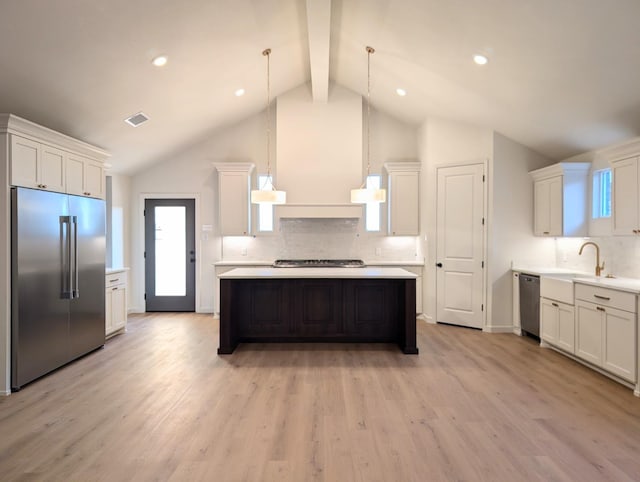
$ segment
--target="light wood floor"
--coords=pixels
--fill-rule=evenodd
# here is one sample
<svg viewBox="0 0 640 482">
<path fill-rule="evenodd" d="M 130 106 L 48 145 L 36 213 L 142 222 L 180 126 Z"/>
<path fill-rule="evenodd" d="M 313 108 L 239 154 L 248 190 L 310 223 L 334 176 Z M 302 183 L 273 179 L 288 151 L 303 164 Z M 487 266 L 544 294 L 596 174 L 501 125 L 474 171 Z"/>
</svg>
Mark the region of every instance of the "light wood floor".
<svg viewBox="0 0 640 482">
<path fill-rule="evenodd" d="M 491 334 L 455 327 L 418 324 L 419 357 L 402 355 L 396 347 L 385 345 L 242 345 L 232 356 L 216 356 L 218 324 L 210 315 L 163 314 L 131 316 L 128 333 L 109 340 L 104 348 L 0 401 L 0 480 L 109 481 L 150 480 L 201 481 L 397 481 L 640 480 L 640 401 L 628 389 L 552 351 L 539 348 L 532 340 L 509 335 Z"/>
</svg>

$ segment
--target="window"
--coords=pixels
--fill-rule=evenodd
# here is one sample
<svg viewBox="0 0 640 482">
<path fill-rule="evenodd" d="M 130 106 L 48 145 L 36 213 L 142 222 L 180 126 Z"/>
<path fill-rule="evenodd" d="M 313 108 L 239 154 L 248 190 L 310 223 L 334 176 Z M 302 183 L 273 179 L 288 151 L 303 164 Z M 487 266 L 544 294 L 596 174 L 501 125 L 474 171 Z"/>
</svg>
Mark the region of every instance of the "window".
<svg viewBox="0 0 640 482">
<path fill-rule="evenodd" d="M 273 204 L 258 204 L 258 231 L 265 232 L 269 232 L 273 231 Z M 272 189 L 272 177 L 265 175 L 258 175 L 258 189 L 264 190 L 268 190 Z"/>
<path fill-rule="evenodd" d="M 595 170 L 593 176 L 593 196 L 592 217 L 593 219 L 602 218 L 607 218 L 611 217 L 611 192 L 612 176 L 611 169 Z"/>
<path fill-rule="evenodd" d="M 381 203 L 367 203 L 365 207 L 365 225 L 366 231 L 380 231 L 381 217 Z M 366 187 L 368 188 L 379 189 L 381 186 L 381 175 L 369 175 L 367 178 Z"/>
</svg>

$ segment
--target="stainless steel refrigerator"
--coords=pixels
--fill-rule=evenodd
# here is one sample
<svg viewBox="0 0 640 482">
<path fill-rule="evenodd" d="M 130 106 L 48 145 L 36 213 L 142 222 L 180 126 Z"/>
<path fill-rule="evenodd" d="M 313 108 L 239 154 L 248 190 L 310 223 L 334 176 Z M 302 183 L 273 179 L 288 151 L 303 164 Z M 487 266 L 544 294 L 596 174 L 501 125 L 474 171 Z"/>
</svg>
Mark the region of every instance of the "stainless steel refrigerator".
<svg viewBox="0 0 640 482">
<path fill-rule="evenodd" d="M 24 188 L 12 188 L 12 264 L 11 385 L 13 390 L 18 390 L 27 383 L 103 345 L 105 340 L 105 206 L 102 200 Z"/>
</svg>

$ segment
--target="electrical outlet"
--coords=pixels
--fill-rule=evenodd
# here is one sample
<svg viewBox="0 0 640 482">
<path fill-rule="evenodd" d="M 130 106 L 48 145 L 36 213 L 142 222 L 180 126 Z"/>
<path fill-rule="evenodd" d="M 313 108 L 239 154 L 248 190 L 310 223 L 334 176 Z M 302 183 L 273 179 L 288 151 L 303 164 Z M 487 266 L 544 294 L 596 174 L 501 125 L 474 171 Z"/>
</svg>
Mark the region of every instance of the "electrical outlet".
<svg viewBox="0 0 640 482">
<path fill-rule="evenodd" d="M 241 251 L 241 255 L 243 256 L 247 256 L 247 248 L 245 247 L 246 248 L 242 248 Z"/>
<path fill-rule="evenodd" d="M 375 255 L 377 256 L 381 256 L 382 252 L 382 249 L 380 247 L 376 247 L 375 250 Z"/>
</svg>

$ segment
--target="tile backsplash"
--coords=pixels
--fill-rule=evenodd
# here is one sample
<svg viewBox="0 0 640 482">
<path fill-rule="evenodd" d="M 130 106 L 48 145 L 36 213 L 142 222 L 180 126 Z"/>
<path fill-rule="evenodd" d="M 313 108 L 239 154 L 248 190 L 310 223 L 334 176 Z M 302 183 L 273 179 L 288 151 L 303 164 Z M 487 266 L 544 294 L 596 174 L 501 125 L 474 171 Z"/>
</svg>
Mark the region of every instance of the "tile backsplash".
<svg viewBox="0 0 640 482">
<path fill-rule="evenodd" d="M 381 261 L 411 261 L 422 260 L 417 236 L 398 237 L 366 232 L 358 219 L 280 219 L 279 231 L 273 233 L 256 235 L 255 237 L 224 237 L 222 245 L 222 261 L 241 261 L 285 259 L 316 259 L 359 258 L 370 262 Z"/>
<path fill-rule="evenodd" d="M 585 246 L 582 256 L 578 254 L 580 247 L 584 242 L 591 241 L 597 243 L 600 248 L 600 260 L 605 262 L 604 274 L 612 274 L 619 277 L 640 278 L 640 237 L 628 236 L 610 236 L 606 237 L 578 238 L 557 238 L 556 243 L 556 263 L 558 267 L 588 272 L 595 272 L 596 249 L 592 246 Z"/>
</svg>

